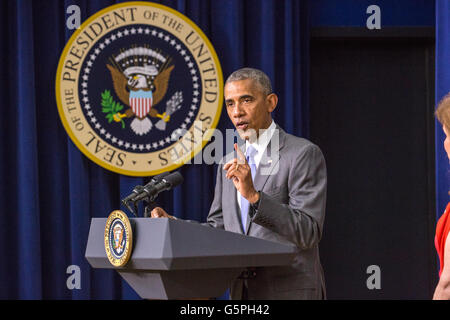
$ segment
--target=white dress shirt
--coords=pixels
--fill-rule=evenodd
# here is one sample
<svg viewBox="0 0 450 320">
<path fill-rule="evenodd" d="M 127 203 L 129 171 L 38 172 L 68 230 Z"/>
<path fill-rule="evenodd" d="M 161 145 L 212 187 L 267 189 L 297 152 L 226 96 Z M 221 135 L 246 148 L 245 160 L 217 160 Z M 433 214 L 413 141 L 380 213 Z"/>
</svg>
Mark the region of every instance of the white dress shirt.
<svg viewBox="0 0 450 320">
<path fill-rule="evenodd" d="M 276 126 L 273 120 L 272 120 L 271 124 L 267 129 L 263 131 L 255 142 L 251 143 L 250 144 L 248 140 L 246 140 L 245 147 L 247 151 L 248 146 L 251 145 L 257 152 L 254 156 L 254 160 L 257 170 L 260 162 L 265 150 L 267 147 L 271 139 L 276 128 Z M 239 191 L 237 191 L 237 197 L 239 208 L 241 208 L 241 199 Z M 244 154 L 246 153 L 245 151 Z"/>
</svg>

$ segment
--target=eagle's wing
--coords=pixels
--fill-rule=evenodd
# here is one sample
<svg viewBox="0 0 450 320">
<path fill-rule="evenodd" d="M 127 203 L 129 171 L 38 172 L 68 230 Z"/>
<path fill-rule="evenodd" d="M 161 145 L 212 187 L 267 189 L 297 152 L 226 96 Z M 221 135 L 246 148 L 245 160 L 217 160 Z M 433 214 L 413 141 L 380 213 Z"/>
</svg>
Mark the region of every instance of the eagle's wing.
<svg viewBox="0 0 450 320">
<path fill-rule="evenodd" d="M 114 67 L 110 65 L 106 65 L 110 71 L 113 82 L 114 88 L 116 93 L 119 98 L 125 105 L 129 106 L 129 94 L 127 90 L 126 89 L 127 84 L 127 80 L 125 76 L 118 70 Z"/>
<path fill-rule="evenodd" d="M 155 90 L 153 94 L 153 105 L 157 104 L 162 100 L 166 93 L 171 72 L 173 70 L 174 66 L 172 65 L 157 75 L 154 81 Z"/>
</svg>

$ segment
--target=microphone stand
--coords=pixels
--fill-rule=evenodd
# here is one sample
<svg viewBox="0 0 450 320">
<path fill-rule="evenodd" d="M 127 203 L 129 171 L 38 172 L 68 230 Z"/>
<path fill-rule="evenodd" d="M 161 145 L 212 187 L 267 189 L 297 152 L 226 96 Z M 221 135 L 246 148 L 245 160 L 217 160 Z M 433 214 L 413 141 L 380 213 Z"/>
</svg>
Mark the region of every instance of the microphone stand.
<svg viewBox="0 0 450 320">
<path fill-rule="evenodd" d="M 144 213 L 143 217 L 146 218 L 150 217 L 151 216 L 151 212 L 157 205 L 155 201 L 155 198 L 157 197 L 148 197 L 137 201 L 133 201 L 134 211 L 128 206 L 127 206 L 130 211 L 137 217 L 139 216 L 137 214 L 139 210 L 137 204 L 139 201 L 143 201 L 147 203 L 148 204 L 144 204 Z"/>
<path fill-rule="evenodd" d="M 121 203 L 125 206 L 126 206 L 129 211 L 133 213 L 135 217 L 138 217 L 139 209 L 137 203 L 140 201 L 144 201 L 148 202 L 151 207 L 149 210 L 147 206 L 144 207 L 144 217 L 150 217 L 150 213 L 153 208 L 156 207 L 156 203 L 154 201 L 155 197 L 149 198 L 151 197 L 144 198 L 140 200 L 136 201 L 134 201 L 130 199 L 125 198 L 121 200 Z M 134 210 L 129 206 L 129 202 L 133 203 Z M 140 187 L 139 188 L 139 190 L 143 190 L 145 188 L 142 186 L 137 186 L 136 188 Z"/>
<path fill-rule="evenodd" d="M 146 207 L 145 205 L 144 208 L 144 217 L 147 218 L 151 217 L 151 211 L 158 206 L 157 205 L 155 201 L 155 200 L 159 194 L 155 194 L 154 196 L 151 196 L 144 199 L 147 203 Z"/>
<path fill-rule="evenodd" d="M 129 205 L 130 200 L 131 202 L 132 195 L 130 195 L 121 200 L 121 203 L 131 212 L 132 212 L 135 217 L 137 217 L 137 214 L 138 210 L 136 205 L 134 202 L 134 206 L 135 210 L 133 212 L 133 210 Z M 135 192 L 137 193 L 138 189 L 140 192 L 143 188 L 144 187 L 139 185 L 134 188 L 133 193 Z"/>
<path fill-rule="evenodd" d="M 129 205 L 128 201 L 123 201 L 122 199 L 122 204 L 125 205 L 128 210 L 132 213 L 133 213 L 133 214 L 136 218 L 137 216 L 136 212 L 138 211 L 137 208 L 136 203 L 133 202 L 135 210 L 134 212 L 133 210 Z"/>
</svg>

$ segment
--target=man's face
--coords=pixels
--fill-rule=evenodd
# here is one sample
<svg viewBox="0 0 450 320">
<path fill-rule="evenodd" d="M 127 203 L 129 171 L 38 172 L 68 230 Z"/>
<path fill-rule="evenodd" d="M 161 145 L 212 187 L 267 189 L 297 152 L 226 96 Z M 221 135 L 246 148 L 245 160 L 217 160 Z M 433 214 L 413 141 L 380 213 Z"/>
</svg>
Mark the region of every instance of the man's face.
<svg viewBox="0 0 450 320">
<path fill-rule="evenodd" d="M 241 138 L 245 140 L 255 138 L 259 133 L 259 129 L 267 129 L 272 122 L 270 113 L 275 109 L 277 102 L 277 96 L 274 94 L 265 95 L 261 87 L 251 79 L 228 82 L 224 89 L 225 103 L 228 115 L 230 119 L 236 128 Z"/>
</svg>

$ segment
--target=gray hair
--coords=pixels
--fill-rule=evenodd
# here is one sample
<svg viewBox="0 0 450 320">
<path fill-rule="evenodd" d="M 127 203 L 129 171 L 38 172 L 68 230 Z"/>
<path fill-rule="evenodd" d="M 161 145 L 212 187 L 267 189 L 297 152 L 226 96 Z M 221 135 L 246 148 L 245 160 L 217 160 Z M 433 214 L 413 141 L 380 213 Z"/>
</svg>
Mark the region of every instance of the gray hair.
<svg viewBox="0 0 450 320">
<path fill-rule="evenodd" d="M 243 80 L 250 79 L 254 81 L 260 85 L 264 94 L 268 95 L 272 93 L 272 89 L 271 82 L 268 76 L 262 71 L 257 69 L 251 68 L 242 68 L 233 72 L 226 80 L 225 85 L 230 82 Z"/>
</svg>

